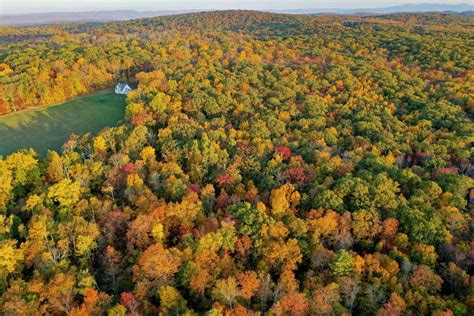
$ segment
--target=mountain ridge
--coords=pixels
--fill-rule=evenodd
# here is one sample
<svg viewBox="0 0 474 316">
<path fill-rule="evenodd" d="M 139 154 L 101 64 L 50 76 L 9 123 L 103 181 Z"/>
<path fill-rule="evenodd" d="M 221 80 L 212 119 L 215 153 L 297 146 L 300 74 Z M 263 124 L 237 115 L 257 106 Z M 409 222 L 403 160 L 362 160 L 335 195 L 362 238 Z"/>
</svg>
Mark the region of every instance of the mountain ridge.
<svg viewBox="0 0 474 316">
<path fill-rule="evenodd" d="M 310 9 L 281 10 L 275 10 L 271 12 L 292 13 L 308 14 L 315 13 L 331 13 L 346 14 L 369 13 L 379 14 L 382 13 L 407 13 L 414 12 L 412 13 L 431 12 L 462 12 L 474 10 L 474 6 L 467 3 L 453 4 L 433 4 L 429 3 L 413 4 L 409 3 L 409 4 L 385 7 L 363 8 L 344 9 L 338 8 L 327 8 L 323 9 L 319 8 Z"/>
<path fill-rule="evenodd" d="M 78 12 L 60 12 L 38 13 L 12 14 L 0 14 L 0 25 L 15 26 L 55 23 L 80 22 L 103 22 L 120 21 L 143 18 L 148 18 L 181 14 L 213 11 L 215 10 L 207 10 L 192 9 L 188 10 L 163 10 L 149 11 L 127 10 L 86 11 Z M 256 11 L 286 14 L 379 14 L 404 13 L 441 12 L 464 14 L 469 17 L 473 15 L 468 13 L 474 11 L 474 6 L 466 3 L 456 4 L 438 4 L 423 3 L 419 4 L 410 4 L 386 7 L 345 9 L 335 8 L 292 9 L 270 10 L 258 10 Z M 226 10 L 216 10 L 220 12 Z"/>
</svg>

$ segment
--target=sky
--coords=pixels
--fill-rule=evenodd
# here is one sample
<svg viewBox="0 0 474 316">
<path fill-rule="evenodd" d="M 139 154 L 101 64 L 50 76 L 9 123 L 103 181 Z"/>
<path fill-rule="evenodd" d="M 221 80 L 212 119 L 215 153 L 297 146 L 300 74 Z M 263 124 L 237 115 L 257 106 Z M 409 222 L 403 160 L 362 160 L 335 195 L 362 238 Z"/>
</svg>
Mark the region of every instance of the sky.
<svg viewBox="0 0 474 316">
<path fill-rule="evenodd" d="M 411 0 L 305 0 L 278 0 L 274 1 L 266 0 L 242 0 L 238 1 L 234 0 L 222 0 L 218 1 L 202 0 L 101 0 L 0 0 L 0 13 L 4 14 L 46 12 L 61 12 L 105 10 L 117 10 L 121 9 L 143 11 L 161 10 L 220 9 L 250 9 L 263 10 L 270 9 L 274 10 L 283 9 L 334 8 L 361 8 L 384 7 L 409 3 L 441 3 L 445 4 L 474 3 L 474 0 L 425 0 L 421 1 Z"/>
</svg>

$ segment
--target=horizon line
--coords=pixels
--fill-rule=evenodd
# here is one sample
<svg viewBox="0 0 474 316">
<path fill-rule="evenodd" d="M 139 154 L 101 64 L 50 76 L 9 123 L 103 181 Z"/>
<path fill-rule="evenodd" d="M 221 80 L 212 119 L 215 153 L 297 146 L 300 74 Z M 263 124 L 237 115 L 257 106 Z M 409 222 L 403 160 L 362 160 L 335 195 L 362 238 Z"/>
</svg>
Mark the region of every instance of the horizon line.
<svg viewBox="0 0 474 316">
<path fill-rule="evenodd" d="M 279 8 L 278 9 L 272 8 L 238 8 L 234 7 L 224 8 L 202 8 L 180 9 L 157 9 L 143 10 L 122 8 L 110 9 L 96 9 L 90 10 L 84 9 L 73 9 L 69 10 L 66 8 L 50 8 L 52 11 L 45 11 L 50 9 L 37 8 L 33 8 L 30 10 L 39 10 L 37 11 L 19 12 L 15 11 L 4 13 L 0 11 L 0 16 L 15 15 L 41 14 L 58 13 L 81 13 L 104 12 L 119 12 L 124 11 L 141 13 L 152 12 L 198 12 L 221 11 L 233 10 L 266 11 L 275 11 L 273 12 L 282 11 L 291 11 L 314 10 L 342 10 L 346 11 L 378 9 L 387 9 L 408 6 L 421 6 L 425 5 L 436 6 L 447 6 L 451 7 L 462 6 L 469 6 L 474 8 L 474 5 L 466 2 L 464 2 L 453 4 L 438 2 L 440 3 L 434 3 L 424 2 L 422 3 L 408 3 L 396 5 L 380 6 L 361 6 L 347 7 L 343 6 L 339 7 L 323 7 Z"/>
</svg>

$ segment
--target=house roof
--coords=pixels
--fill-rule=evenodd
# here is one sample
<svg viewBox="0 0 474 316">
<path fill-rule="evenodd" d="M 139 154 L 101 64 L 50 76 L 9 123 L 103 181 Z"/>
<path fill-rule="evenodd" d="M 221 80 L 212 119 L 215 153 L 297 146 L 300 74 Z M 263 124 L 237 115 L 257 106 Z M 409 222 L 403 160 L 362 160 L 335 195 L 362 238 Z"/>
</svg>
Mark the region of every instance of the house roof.
<svg viewBox="0 0 474 316">
<path fill-rule="evenodd" d="M 116 87 L 117 89 L 122 90 L 126 88 L 127 86 L 128 88 L 128 85 L 123 83 L 118 83 Z"/>
</svg>

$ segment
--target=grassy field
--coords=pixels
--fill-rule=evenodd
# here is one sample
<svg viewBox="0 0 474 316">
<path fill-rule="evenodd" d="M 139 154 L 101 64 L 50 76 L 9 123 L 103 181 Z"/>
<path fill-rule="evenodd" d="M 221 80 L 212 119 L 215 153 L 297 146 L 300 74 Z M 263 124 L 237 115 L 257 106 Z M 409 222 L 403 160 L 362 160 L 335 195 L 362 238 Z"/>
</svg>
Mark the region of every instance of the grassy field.
<svg viewBox="0 0 474 316">
<path fill-rule="evenodd" d="M 90 132 L 95 133 L 106 127 L 116 126 L 119 121 L 124 118 L 125 96 L 117 95 L 113 92 L 107 91 L 75 99 L 62 104 L 45 108 L 31 110 L 0 117 L 0 155 L 4 156 L 23 148 L 32 148 L 43 156 L 49 149 L 54 150 L 60 150 L 61 146 L 68 138 L 71 133 L 82 134 Z"/>
</svg>

